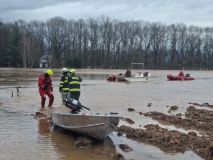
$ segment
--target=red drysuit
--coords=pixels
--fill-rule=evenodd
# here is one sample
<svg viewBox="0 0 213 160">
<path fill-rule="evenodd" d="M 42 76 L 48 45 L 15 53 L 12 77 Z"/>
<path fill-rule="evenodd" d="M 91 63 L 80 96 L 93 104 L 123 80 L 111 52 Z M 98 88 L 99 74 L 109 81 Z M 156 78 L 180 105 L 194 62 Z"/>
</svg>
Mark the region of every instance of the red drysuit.
<svg viewBox="0 0 213 160">
<path fill-rule="evenodd" d="M 183 77 L 184 75 L 183 71 L 180 71 L 178 75 L 179 76 Z"/>
<path fill-rule="evenodd" d="M 49 98 L 49 105 L 47 106 L 51 107 L 53 103 L 54 99 L 53 93 L 51 92 L 53 92 L 52 81 L 50 77 L 51 76 L 49 76 L 45 73 L 43 74 L 41 74 L 38 79 L 39 95 L 40 93 L 41 99 L 41 107 L 44 108 L 45 106 L 46 94 Z"/>
</svg>

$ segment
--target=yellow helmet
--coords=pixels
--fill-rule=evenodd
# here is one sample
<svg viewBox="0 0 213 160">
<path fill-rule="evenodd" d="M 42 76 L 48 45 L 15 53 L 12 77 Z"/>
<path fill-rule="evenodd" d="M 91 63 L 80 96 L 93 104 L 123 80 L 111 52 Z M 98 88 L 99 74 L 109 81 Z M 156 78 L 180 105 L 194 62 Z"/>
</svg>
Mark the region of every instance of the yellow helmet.
<svg viewBox="0 0 213 160">
<path fill-rule="evenodd" d="M 49 68 L 46 72 L 49 76 L 53 75 L 53 71 L 50 69 Z"/>
<path fill-rule="evenodd" d="M 70 69 L 70 73 L 74 74 L 75 73 L 75 69 Z"/>
</svg>

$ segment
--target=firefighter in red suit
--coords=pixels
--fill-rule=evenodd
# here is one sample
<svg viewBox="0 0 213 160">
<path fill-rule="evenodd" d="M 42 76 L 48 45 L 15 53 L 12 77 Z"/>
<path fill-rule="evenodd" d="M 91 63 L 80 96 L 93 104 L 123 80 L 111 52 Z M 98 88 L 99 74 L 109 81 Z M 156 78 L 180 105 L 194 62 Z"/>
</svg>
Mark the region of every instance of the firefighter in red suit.
<svg viewBox="0 0 213 160">
<path fill-rule="evenodd" d="M 41 97 L 41 105 L 42 109 L 45 108 L 45 104 L 46 96 L 47 95 L 49 99 L 49 103 L 48 107 L 51 107 L 53 103 L 54 100 L 53 91 L 51 76 L 53 75 L 53 71 L 50 69 L 49 69 L 45 72 L 47 73 L 43 73 L 39 76 L 38 81 L 39 93 Z"/>
</svg>

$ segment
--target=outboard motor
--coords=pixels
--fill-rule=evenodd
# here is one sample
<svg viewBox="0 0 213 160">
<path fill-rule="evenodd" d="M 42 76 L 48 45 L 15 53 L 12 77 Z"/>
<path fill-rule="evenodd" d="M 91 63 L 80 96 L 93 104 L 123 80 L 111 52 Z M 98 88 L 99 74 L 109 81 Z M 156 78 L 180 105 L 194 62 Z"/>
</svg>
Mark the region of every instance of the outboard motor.
<svg viewBox="0 0 213 160">
<path fill-rule="evenodd" d="M 71 112 L 73 113 L 77 113 L 81 111 L 82 110 L 82 106 L 80 102 L 78 100 L 71 98 L 67 99 L 66 98 L 65 106 L 73 111 Z"/>
<path fill-rule="evenodd" d="M 90 109 L 82 105 L 78 100 L 71 98 L 67 99 L 66 98 L 65 106 L 73 111 L 70 112 L 73 113 L 77 113 L 81 111 L 83 107 L 84 108 L 88 110 L 90 110 Z"/>
<path fill-rule="evenodd" d="M 190 74 L 188 73 L 187 72 L 186 77 L 190 77 Z"/>
</svg>

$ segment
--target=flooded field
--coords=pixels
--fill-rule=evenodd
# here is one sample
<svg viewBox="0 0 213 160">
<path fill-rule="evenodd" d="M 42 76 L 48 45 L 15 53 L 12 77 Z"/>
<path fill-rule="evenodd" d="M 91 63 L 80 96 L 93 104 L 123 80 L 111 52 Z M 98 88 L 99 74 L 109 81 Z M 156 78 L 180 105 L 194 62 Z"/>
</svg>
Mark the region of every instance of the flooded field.
<svg viewBox="0 0 213 160">
<path fill-rule="evenodd" d="M 64 133 L 64 131 L 53 130 L 50 125 L 46 120 L 35 120 L 31 114 L 36 112 L 40 106 L 40 99 L 37 87 L 37 81 L 38 75 L 43 71 L 40 69 L 0 69 L 0 160 L 21 160 L 25 159 L 38 160 L 72 160 L 70 159 L 79 160 L 107 160 L 113 159 L 111 153 L 115 151 L 122 154 L 127 159 L 141 160 L 142 159 L 151 160 L 156 159 L 160 160 L 171 159 L 175 160 L 182 159 L 188 160 L 189 159 L 198 160 L 203 159 L 191 151 L 187 151 L 184 153 L 167 153 L 152 145 L 136 141 L 129 139 L 124 136 L 117 136 L 116 132 L 103 142 L 96 143 L 92 148 L 84 149 L 76 148 L 75 143 L 76 137 L 69 133 Z M 177 128 L 173 125 L 167 125 L 159 123 L 151 118 L 139 114 L 139 112 L 145 113 L 151 111 L 158 111 L 166 114 L 176 114 L 185 112 L 190 103 L 206 103 L 213 104 L 212 96 L 213 92 L 212 88 L 213 84 L 213 71 L 190 71 L 191 76 L 195 77 L 195 81 L 176 81 L 172 82 L 166 80 L 166 75 L 170 73 L 176 75 L 179 71 L 160 71 L 150 70 L 152 77 L 150 81 L 146 82 L 123 83 L 121 82 L 108 82 L 105 80 L 107 75 L 113 73 L 125 72 L 125 70 L 86 70 L 82 69 L 77 71 L 83 79 L 81 86 L 81 95 L 80 100 L 82 104 L 90 108 L 92 112 L 101 113 L 118 112 L 123 118 L 131 118 L 135 123 L 130 127 L 141 128 L 148 124 L 158 124 L 162 127 L 170 130 L 174 129 L 184 133 L 186 133 L 193 130 L 186 130 L 182 128 Z M 53 79 L 55 100 L 53 107 L 61 107 L 61 97 L 58 88 L 60 76 L 60 70 L 54 70 L 55 73 Z M 127 144 L 134 150 L 127 153 L 118 148 L 119 144 Z M 172 113 L 168 113 L 169 107 L 173 105 L 179 106 L 178 110 Z M 121 119 L 119 126 L 124 125 L 130 125 Z M 137 112 L 128 112 L 127 108 L 134 108 Z M 19 87 L 19 93 L 17 93 L 17 87 Z M 151 106 L 147 106 L 150 102 Z"/>
</svg>

